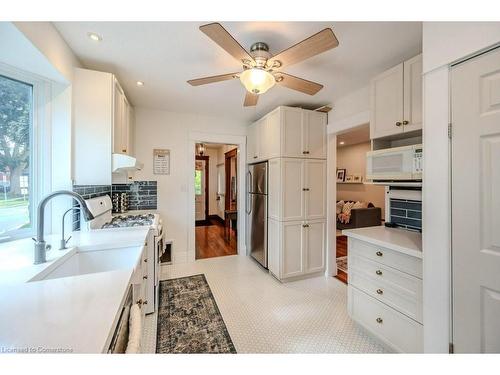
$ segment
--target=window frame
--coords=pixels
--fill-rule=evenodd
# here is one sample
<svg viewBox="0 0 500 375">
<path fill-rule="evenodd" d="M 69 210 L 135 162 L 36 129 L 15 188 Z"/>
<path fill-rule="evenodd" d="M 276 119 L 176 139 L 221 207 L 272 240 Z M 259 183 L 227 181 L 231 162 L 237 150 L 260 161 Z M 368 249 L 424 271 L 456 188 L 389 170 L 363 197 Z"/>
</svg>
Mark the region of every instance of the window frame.
<svg viewBox="0 0 500 375">
<path fill-rule="evenodd" d="M 43 78 L 31 73 L 0 63 L 0 75 L 32 86 L 32 105 L 30 137 L 30 163 L 29 167 L 30 173 L 30 188 L 29 193 L 30 209 L 29 211 L 31 227 L 29 228 L 13 230 L 5 233 L 0 238 L 0 243 L 8 242 L 33 236 L 36 232 L 37 224 L 37 208 L 43 191 L 50 191 L 50 168 L 51 164 L 50 141 L 50 115 L 49 100 L 51 93 L 51 87 L 50 82 Z"/>
</svg>

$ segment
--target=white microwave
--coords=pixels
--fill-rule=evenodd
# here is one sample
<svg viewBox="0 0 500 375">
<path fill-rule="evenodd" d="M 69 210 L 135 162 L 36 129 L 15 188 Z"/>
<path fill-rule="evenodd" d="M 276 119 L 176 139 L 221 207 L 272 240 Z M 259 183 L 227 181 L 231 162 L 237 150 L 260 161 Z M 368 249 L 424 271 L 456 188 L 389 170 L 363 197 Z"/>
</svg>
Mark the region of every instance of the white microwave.
<svg viewBox="0 0 500 375">
<path fill-rule="evenodd" d="M 366 179 L 376 182 L 391 181 L 422 181 L 423 164 L 422 157 L 423 149 L 421 144 L 415 145 L 392 148 L 373 151 L 368 152 L 366 157 L 367 161 L 366 168 Z"/>
</svg>

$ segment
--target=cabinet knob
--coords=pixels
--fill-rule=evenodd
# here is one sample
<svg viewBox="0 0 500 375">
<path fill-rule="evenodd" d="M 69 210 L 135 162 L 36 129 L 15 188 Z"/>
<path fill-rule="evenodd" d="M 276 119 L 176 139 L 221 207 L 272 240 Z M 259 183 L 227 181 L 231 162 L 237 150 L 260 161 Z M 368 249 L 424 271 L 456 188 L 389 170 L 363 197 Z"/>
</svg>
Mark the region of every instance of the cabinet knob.
<svg viewBox="0 0 500 375">
<path fill-rule="evenodd" d="M 303 154 L 307 155 L 308 154 L 311 152 L 307 151 L 303 151 Z"/>
<path fill-rule="evenodd" d="M 377 251 L 376 254 L 377 256 L 382 257 L 383 255 L 383 253 L 381 251 Z"/>
<path fill-rule="evenodd" d="M 310 191 L 310 189 L 308 188 L 304 188 L 301 190 L 306 191 Z"/>
<path fill-rule="evenodd" d="M 144 280 L 148 279 L 148 276 L 146 275 L 144 276 L 143 277 Z"/>
<path fill-rule="evenodd" d="M 148 259 L 146 259 L 148 258 L 144 259 L 144 262 L 147 263 Z"/>
<path fill-rule="evenodd" d="M 309 227 L 309 224 L 303 224 L 302 226 L 305 228 Z"/>
<path fill-rule="evenodd" d="M 253 156 L 254 159 L 258 158 L 256 157 L 258 156 Z"/>
<path fill-rule="evenodd" d="M 404 120 L 402 124 L 404 125 L 408 125 L 409 123 L 409 121 L 405 120 L 405 122 Z"/>
<path fill-rule="evenodd" d="M 149 301 L 145 300 L 143 302 L 144 305 L 148 304 L 148 302 Z"/>
<path fill-rule="evenodd" d="M 127 152 L 127 150 L 126 149 L 122 149 L 122 152 Z"/>
<path fill-rule="evenodd" d="M 395 125 L 399 127 L 400 125 L 401 127 L 402 123 L 398 121 L 398 122 L 395 123 Z"/>
<path fill-rule="evenodd" d="M 381 270 L 377 270 L 375 273 L 378 275 L 382 275 L 383 274 Z"/>
<path fill-rule="evenodd" d="M 383 294 L 383 290 L 381 289 L 377 289 L 376 292 L 377 294 L 382 295 Z"/>
<path fill-rule="evenodd" d="M 376 319 L 376 321 L 377 323 L 382 324 L 383 323 L 383 319 L 379 317 Z"/>
</svg>

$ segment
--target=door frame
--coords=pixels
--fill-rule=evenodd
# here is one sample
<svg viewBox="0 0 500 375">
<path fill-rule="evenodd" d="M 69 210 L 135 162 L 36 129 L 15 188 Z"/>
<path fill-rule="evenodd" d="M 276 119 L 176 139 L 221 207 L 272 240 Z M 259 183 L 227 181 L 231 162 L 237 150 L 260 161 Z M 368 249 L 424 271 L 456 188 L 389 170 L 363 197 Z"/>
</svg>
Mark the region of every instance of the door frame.
<svg viewBox="0 0 500 375">
<path fill-rule="evenodd" d="M 196 143 L 214 143 L 235 145 L 237 148 L 237 160 L 238 170 L 244 171 L 246 166 L 246 135 L 240 135 L 222 134 L 194 131 L 190 131 L 186 152 L 189 170 L 193 171 L 195 167 L 195 159 L 193 155 Z M 188 239 L 187 257 L 186 261 L 191 262 L 196 261 L 195 242 L 195 204 L 194 199 L 187 199 L 188 223 L 188 231 L 187 235 Z M 245 173 L 239 173 L 237 181 L 238 189 L 237 197 L 238 207 L 242 208 L 244 204 L 246 191 L 245 177 Z M 238 233 L 245 233 L 246 224 L 245 209 L 238 209 L 237 220 L 237 227 Z M 247 253 L 244 234 L 237 237 L 237 251 L 238 255 L 246 255 Z M 188 197 L 194 197 L 194 173 L 188 173 L 187 189 Z"/>
<path fill-rule="evenodd" d="M 237 159 L 237 148 L 234 149 L 229 151 L 225 153 L 225 210 L 229 210 L 230 208 L 230 192 L 228 195 L 228 191 L 229 193 L 231 189 L 231 183 L 230 179 L 231 171 L 231 158 L 236 157 Z M 236 163 L 236 165 L 236 175 L 239 175 L 237 174 L 238 168 Z M 237 204 L 237 208 L 239 209 L 239 207 Z"/>
<path fill-rule="evenodd" d="M 204 160 L 205 162 L 205 217 L 204 221 L 207 221 L 209 216 L 209 156 L 204 156 L 196 155 L 194 160 Z"/>
</svg>

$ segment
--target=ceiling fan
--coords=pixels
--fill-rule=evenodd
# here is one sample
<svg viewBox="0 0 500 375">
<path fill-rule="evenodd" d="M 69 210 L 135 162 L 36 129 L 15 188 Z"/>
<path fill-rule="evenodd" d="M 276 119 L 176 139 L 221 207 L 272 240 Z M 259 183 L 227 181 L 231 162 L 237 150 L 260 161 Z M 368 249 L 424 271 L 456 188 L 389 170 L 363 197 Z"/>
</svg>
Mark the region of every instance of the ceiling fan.
<svg viewBox="0 0 500 375">
<path fill-rule="evenodd" d="M 276 84 L 311 95 L 315 94 L 322 89 L 323 85 L 284 73 L 280 69 L 302 61 L 336 47 L 339 43 L 331 28 L 326 28 L 319 32 L 273 56 L 269 52 L 269 46 L 263 42 L 257 42 L 251 45 L 249 53 L 242 47 L 220 23 L 211 23 L 200 26 L 200 30 L 232 56 L 243 64 L 244 71 L 196 79 L 186 81 L 193 86 L 196 86 L 238 78 L 247 90 L 243 106 L 256 106 L 259 95 L 264 93 Z"/>
</svg>

